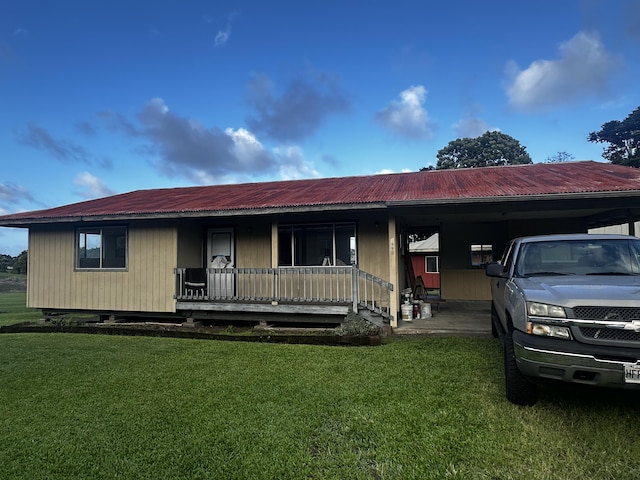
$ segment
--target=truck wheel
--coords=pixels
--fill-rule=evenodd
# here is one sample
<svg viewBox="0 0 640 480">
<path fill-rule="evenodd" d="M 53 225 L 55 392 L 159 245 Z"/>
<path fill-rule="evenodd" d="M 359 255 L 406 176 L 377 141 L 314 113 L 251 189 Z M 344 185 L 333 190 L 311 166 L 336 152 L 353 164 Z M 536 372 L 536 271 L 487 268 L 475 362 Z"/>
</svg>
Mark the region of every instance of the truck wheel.
<svg viewBox="0 0 640 480">
<path fill-rule="evenodd" d="M 497 312 L 493 303 L 492 301 L 491 308 L 491 333 L 494 339 L 499 337 L 499 333 L 496 326 L 499 319 Z"/>
<path fill-rule="evenodd" d="M 511 402 L 518 405 L 525 405 L 529 406 L 535 404 L 537 400 L 537 386 L 526 379 L 518 369 L 515 356 L 512 336 L 512 332 L 507 332 L 504 337 L 503 347 L 504 355 L 505 382 L 506 398 Z"/>
</svg>

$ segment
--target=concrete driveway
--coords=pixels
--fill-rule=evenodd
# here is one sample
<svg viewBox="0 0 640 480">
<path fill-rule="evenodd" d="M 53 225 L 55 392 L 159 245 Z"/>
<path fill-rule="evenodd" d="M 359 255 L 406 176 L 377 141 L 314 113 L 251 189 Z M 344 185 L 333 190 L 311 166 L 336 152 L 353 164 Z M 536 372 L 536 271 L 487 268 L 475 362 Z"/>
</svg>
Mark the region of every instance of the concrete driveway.
<svg viewBox="0 0 640 480">
<path fill-rule="evenodd" d="M 490 301 L 446 301 L 441 303 L 439 311 L 432 305 L 432 317 L 405 321 L 399 319 L 397 328 L 392 329 L 394 334 L 405 335 L 430 335 L 453 336 L 471 336 L 491 338 L 491 314 Z"/>
</svg>

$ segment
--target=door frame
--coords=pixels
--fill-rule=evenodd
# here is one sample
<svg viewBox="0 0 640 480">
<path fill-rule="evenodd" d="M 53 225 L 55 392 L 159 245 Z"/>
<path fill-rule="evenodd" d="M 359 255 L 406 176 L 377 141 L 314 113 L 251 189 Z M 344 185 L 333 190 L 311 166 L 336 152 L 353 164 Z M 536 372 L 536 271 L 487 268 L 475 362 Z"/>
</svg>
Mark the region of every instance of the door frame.
<svg viewBox="0 0 640 480">
<path fill-rule="evenodd" d="M 207 255 L 205 265 L 211 265 L 212 260 L 219 255 L 224 255 L 231 262 L 232 266 L 236 266 L 235 251 L 235 233 L 232 227 L 219 228 L 207 228 L 207 240 L 206 249 Z M 229 235 L 229 248 L 222 251 L 214 251 L 213 239 L 213 235 Z"/>
</svg>

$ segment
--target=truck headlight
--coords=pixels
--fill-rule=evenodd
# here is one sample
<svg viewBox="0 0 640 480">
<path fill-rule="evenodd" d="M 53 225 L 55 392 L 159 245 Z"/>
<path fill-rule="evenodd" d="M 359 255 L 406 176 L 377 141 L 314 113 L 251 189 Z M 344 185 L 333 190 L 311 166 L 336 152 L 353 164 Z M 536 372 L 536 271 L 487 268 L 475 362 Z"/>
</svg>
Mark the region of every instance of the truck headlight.
<svg viewBox="0 0 640 480">
<path fill-rule="evenodd" d="M 541 324 L 532 322 L 527 323 L 527 330 L 529 334 L 541 336 L 552 337 L 570 340 L 571 336 L 570 330 L 568 327 L 552 325 Z"/>
<path fill-rule="evenodd" d="M 527 312 L 529 316 L 545 317 L 560 318 L 566 318 L 566 314 L 563 307 L 534 302 L 527 302 Z"/>
</svg>

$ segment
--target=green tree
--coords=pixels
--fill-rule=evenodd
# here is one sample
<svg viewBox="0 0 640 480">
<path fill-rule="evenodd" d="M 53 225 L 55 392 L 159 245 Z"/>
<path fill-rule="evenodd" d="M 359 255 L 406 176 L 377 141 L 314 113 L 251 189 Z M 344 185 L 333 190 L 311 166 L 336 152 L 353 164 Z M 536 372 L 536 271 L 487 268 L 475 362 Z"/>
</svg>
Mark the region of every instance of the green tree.
<svg viewBox="0 0 640 480">
<path fill-rule="evenodd" d="M 437 162 L 436 169 L 450 169 L 522 164 L 528 164 L 533 163 L 525 148 L 514 138 L 501 132 L 489 131 L 478 137 L 457 139 L 451 142 L 437 153 Z"/>
<path fill-rule="evenodd" d="M 13 262 L 13 258 L 9 255 L 4 254 L 0 254 L 0 272 L 5 272 L 7 271 L 7 267 L 12 267 Z"/>
<path fill-rule="evenodd" d="M 549 157 L 546 159 L 546 163 L 559 163 L 569 161 L 574 159 L 574 156 L 572 154 L 562 151 L 563 152 L 558 152 L 554 155 Z"/>
<path fill-rule="evenodd" d="M 27 264 L 28 254 L 27 250 L 26 250 L 16 257 L 15 257 L 13 266 L 14 270 L 13 269 L 14 273 L 23 274 L 27 274 Z"/>
<path fill-rule="evenodd" d="M 622 121 L 613 120 L 602 125 L 601 131 L 591 132 L 588 137 L 589 142 L 604 143 L 610 143 L 604 150 L 602 156 L 611 163 L 633 167 L 640 168 L 640 106 L 632 112 Z"/>
</svg>

